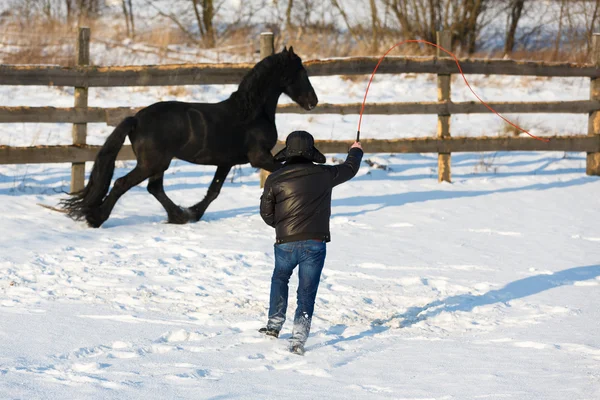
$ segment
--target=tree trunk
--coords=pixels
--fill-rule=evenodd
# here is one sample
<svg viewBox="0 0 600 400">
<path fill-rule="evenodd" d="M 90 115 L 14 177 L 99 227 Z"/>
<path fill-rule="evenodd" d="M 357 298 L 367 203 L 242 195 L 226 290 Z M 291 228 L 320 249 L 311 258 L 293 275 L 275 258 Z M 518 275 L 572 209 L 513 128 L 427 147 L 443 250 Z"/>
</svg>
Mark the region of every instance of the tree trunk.
<svg viewBox="0 0 600 400">
<path fill-rule="evenodd" d="M 126 0 L 122 0 L 122 5 L 123 13 L 125 18 L 127 35 L 129 38 L 131 35 L 130 23 L 128 9 Z"/>
<path fill-rule="evenodd" d="M 504 51 L 505 55 L 512 53 L 515 43 L 515 36 L 517 28 L 524 6 L 525 0 L 511 0 L 510 8 L 509 13 L 509 25 L 507 30 Z"/>
<path fill-rule="evenodd" d="M 132 0 L 128 0 L 129 9 L 129 13 L 131 32 L 131 36 L 134 37 L 135 35 L 135 31 L 134 16 L 133 11 Z"/>
<path fill-rule="evenodd" d="M 85 6 L 85 0 L 78 0 L 78 24 L 80 27 L 83 23 L 83 19 L 87 16 L 87 9 Z"/>
<path fill-rule="evenodd" d="M 67 17 L 67 23 L 70 24 L 72 16 L 72 11 L 73 13 L 72 6 L 72 0 L 65 0 L 66 11 Z"/>
<path fill-rule="evenodd" d="M 476 49 L 476 42 L 478 30 L 477 24 L 477 20 L 482 11 L 483 1 L 485 0 L 474 0 L 472 4 L 471 12 L 470 17 L 467 24 L 468 33 L 469 37 L 468 48 L 468 54 L 470 55 L 474 53 Z"/>
<path fill-rule="evenodd" d="M 566 0 L 561 0 L 558 29 L 555 41 L 554 51 L 553 56 L 554 61 L 558 58 L 558 54 L 560 49 L 560 46 L 562 39 L 563 24 L 564 12 L 566 4 Z"/>
<path fill-rule="evenodd" d="M 198 27 L 201 37 L 204 37 L 205 33 L 204 27 L 203 23 L 202 18 L 198 9 L 198 0 L 192 0 L 193 7 Z"/>
<path fill-rule="evenodd" d="M 442 29 L 436 25 L 438 25 L 437 21 L 439 16 L 438 12 L 439 0 L 429 0 L 428 3 L 429 13 L 429 17 L 428 40 L 431 41 L 435 38 L 436 32 Z"/>
<path fill-rule="evenodd" d="M 288 30 L 292 28 L 292 24 L 291 20 L 293 5 L 293 0 L 288 0 L 288 2 L 286 12 L 286 30 Z"/>
<path fill-rule="evenodd" d="M 380 26 L 377 9 L 376 0 L 369 0 L 370 4 L 371 14 L 371 20 L 372 38 L 371 49 L 375 54 L 378 50 L 379 40 L 379 26 Z"/>
<path fill-rule="evenodd" d="M 331 0 L 332 4 L 340 13 L 348 29 L 348 30 L 357 43 L 361 42 L 360 41 L 360 37 L 355 30 L 351 25 L 348 17 L 345 11 L 342 6 L 341 6 L 337 0 Z"/>
<path fill-rule="evenodd" d="M 594 5 L 594 9 L 591 16 L 591 19 L 587 28 L 586 37 L 587 44 L 586 49 L 586 54 L 588 58 L 591 50 L 592 40 L 595 28 L 596 22 L 598 18 L 600 9 L 600 0 L 595 0 Z"/>
<path fill-rule="evenodd" d="M 203 0 L 203 20 L 205 31 L 205 40 L 208 47 L 215 47 L 215 34 L 213 24 L 214 15 L 214 11 L 213 0 Z"/>
</svg>

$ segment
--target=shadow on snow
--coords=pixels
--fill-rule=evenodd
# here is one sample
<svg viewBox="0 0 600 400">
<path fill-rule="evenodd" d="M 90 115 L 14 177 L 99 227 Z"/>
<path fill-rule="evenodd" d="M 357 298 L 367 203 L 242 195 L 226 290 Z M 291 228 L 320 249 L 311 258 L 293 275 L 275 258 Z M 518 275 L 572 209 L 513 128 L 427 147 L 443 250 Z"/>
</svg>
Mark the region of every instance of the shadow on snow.
<svg viewBox="0 0 600 400">
<path fill-rule="evenodd" d="M 390 318 L 383 320 L 379 319 L 372 322 L 370 329 L 349 337 L 340 337 L 310 347 L 315 348 L 334 345 L 341 342 L 356 340 L 377 335 L 390 329 L 390 326 L 384 326 L 394 320 L 400 320 L 403 328 L 411 327 L 415 324 L 437 316 L 445 312 L 470 312 L 476 307 L 499 303 L 506 304 L 510 301 L 534 295 L 558 287 L 570 285 L 579 282 L 594 279 L 600 276 L 600 264 L 572 268 L 550 274 L 542 274 L 528 277 L 509 283 L 500 289 L 492 290 L 480 295 L 466 294 L 457 295 L 434 301 L 423 306 L 408 308 L 405 312 L 392 315 Z"/>
</svg>

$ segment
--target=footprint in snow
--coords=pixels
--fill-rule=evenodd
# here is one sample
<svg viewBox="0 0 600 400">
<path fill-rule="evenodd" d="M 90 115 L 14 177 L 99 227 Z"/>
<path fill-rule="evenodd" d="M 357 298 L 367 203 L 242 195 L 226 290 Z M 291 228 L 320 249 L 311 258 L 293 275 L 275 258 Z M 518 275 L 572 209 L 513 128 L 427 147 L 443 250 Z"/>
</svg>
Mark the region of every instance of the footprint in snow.
<svg viewBox="0 0 600 400">
<path fill-rule="evenodd" d="M 498 234 L 496 235 L 507 236 L 522 236 L 522 233 L 517 232 L 505 231 L 498 231 L 493 229 L 485 228 L 483 229 L 468 229 L 468 231 L 477 233 Z"/>
</svg>

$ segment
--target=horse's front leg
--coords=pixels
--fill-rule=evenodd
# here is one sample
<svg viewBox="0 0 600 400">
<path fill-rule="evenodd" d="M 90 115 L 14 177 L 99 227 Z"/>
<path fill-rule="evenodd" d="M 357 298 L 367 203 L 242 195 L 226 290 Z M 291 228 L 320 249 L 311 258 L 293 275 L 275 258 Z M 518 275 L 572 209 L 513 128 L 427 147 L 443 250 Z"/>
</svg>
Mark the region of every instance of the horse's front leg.
<svg viewBox="0 0 600 400">
<path fill-rule="evenodd" d="M 189 208 L 188 211 L 190 215 L 190 220 L 194 221 L 198 221 L 201 219 L 209 205 L 217 198 L 231 168 L 230 164 L 226 166 L 218 166 L 214 178 L 210 185 L 207 193 L 202 201 Z"/>
<path fill-rule="evenodd" d="M 283 164 L 275 161 L 273 155 L 268 150 L 262 149 L 257 149 L 249 152 L 248 156 L 251 166 L 255 168 L 260 168 L 265 170 L 269 172 L 273 172 L 281 168 Z"/>
</svg>

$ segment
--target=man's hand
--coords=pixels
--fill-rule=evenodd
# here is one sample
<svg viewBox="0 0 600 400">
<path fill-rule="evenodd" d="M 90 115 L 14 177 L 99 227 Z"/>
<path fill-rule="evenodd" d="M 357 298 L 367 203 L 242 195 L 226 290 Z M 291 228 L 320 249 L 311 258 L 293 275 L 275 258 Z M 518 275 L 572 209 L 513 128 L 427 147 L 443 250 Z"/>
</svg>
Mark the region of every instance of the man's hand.
<svg viewBox="0 0 600 400">
<path fill-rule="evenodd" d="M 356 142 L 351 146 L 351 150 L 353 148 L 358 148 L 362 150 L 362 146 L 360 142 Z"/>
</svg>

